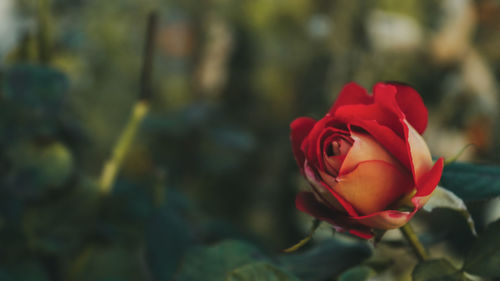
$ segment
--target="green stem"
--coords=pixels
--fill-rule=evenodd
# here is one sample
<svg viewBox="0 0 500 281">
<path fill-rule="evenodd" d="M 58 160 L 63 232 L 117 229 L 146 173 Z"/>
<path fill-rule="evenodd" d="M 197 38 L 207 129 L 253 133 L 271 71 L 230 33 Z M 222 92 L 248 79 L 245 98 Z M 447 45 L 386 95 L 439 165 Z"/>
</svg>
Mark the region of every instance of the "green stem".
<svg viewBox="0 0 500 281">
<path fill-rule="evenodd" d="M 40 63 L 44 64 L 48 64 L 50 62 L 52 54 L 51 53 L 51 36 L 50 23 L 51 19 L 50 0 L 38 0 L 38 30 L 37 34 L 38 48 L 38 54 Z"/>
<path fill-rule="evenodd" d="M 468 144 L 462 148 L 456 155 L 448 159 L 445 159 L 444 164 L 446 166 L 458 160 L 459 157 L 470 147 L 475 147 L 475 144 Z"/>
<path fill-rule="evenodd" d="M 103 168 L 99 183 L 102 194 L 109 194 L 112 188 L 123 161 L 135 137 L 142 122 L 150 109 L 149 102 L 151 98 L 151 83 L 152 77 L 153 59 L 158 17 L 156 11 L 149 14 L 144 51 L 143 67 L 141 72 L 139 97 L 133 109 L 132 114 L 126 126 L 114 147 L 110 158 L 105 164 Z"/>
<path fill-rule="evenodd" d="M 428 255 L 424 247 L 419 240 L 413 229 L 409 223 L 407 223 L 407 224 L 400 228 L 400 230 L 410 245 L 415 254 L 420 261 L 423 261 L 428 259 Z"/>
<path fill-rule="evenodd" d="M 283 252 L 288 253 L 294 252 L 305 245 L 306 244 L 311 240 L 314 233 L 319 226 L 321 222 L 319 220 L 315 219 L 313 222 L 313 223 L 309 232 L 308 236 L 303 239 L 294 245 L 284 250 L 283 251 Z"/>
<path fill-rule="evenodd" d="M 100 182 L 100 188 L 102 193 L 107 194 L 111 191 L 113 185 L 119 170 L 137 132 L 139 127 L 149 110 L 149 104 L 144 101 L 138 101 L 135 105 L 131 117 L 129 121 L 113 149 L 111 158 L 106 162 L 101 175 Z"/>
</svg>

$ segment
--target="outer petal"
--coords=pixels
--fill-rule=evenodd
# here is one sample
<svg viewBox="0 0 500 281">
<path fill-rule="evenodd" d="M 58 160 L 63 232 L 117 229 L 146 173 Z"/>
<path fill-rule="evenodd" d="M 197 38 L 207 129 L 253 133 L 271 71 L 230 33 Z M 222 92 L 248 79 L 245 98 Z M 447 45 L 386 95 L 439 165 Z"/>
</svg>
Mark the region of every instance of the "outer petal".
<svg viewBox="0 0 500 281">
<path fill-rule="evenodd" d="M 427 126 L 428 120 L 428 113 L 427 109 L 424 104 L 422 99 L 418 92 L 411 87 L 400 83 L 393 83 L 387 83 L 397 87 L 397 92 L 396 99 L 400 109 L 403 111 L 408 121 L 416 130 L 420 135 L 424 132 Z"/>
<path fill-rule="evenodd" d="M 430 197 L 438 184 L 441 178 L 444 165 L 444 159 L 440 157 L 436 162 L 430 171 L 421 178 L 417 186 L 417 191 L 415 195 L 412 200 L 413 203 L 416 209 L 420 209 L 427 201 Z"/>
<path fill-rule="evenodd" d="M 407 145 L 405 140 L 397 135 L 389 128 L 380 124 L 375 120 L 355 120 L 351 122 L 351 125 L 360 127 L 366 131 L 379 143 L 395 158 L 407 169 L 411 171 L 412 167 L 411 159 L 407 149 Z"/>
<path fill-rule="evenodd" d="M 290 125 L 291 132 L 290 137 L 292 145 L 293 152 L 298 165 L 303 173 L 303 169 L 305 158 L 304 153 L 301 149 L 302 142 L 307 136 L 313 127 L 316 122 L 314 119 L 306 117 L 301 117 L 294 120 Z"/>
<path fill-rule="evenodd" d="M 334 227 L 336 231 L 342 232 L 347 231 L 353 234 L 362 238 L 367 239 L 371 238 L 373 235 L 370 230 L 370 229 L 362 225 L 356 224 L 354 225 L 350 224 L 350 219 L 340 213 L 336 213 L 319 203 L 315 200 L 315 196 L 310 192 L 299 192 L 296 197 L 296 208 L 301 211 L 310 215 L 322 221 L 325 221 L 329 223 Z"/>
<path fill-rule="evenodd" d="M 359 104 L 355 105 L 348 105 L 340 107 L 336 112 L 334 116 L 337 119 L 347 124 L 352 122 L 356 120 L 376 120 L 380 124 L 389 128 L 397 134 L 398 136 L 403 137 L 404 135 L 403 127 L 400 121 L 400 117 L 394 112 L 384 107 L 377 103 L 372 104 L 368 105 Z"/>
<path fill-rule="evenodd" d="M 415 212 L 404 212 L 393 210 L 385 210 L 387 211 L 378 212 L 370 215 L 357 217 L 351 217 L 356 222 L 372 228 L 379 229 L 393 229 L 398 228 L 404 225 L 411 219 Z"/>
<path fill-rule="evenodd" d="M 354 141 L 343 162 L 340 170 L 340 174 L 345 174 L 349 172 L 355 168 L 358 164 L 358 163 L 370 160 L 378 160 L 387 162 L 396 166 L 400 166 L 399 162 L 393 157 L 389 153 L 385 148 L 381 145 L 371 136 L 365 133 L 351 131 L 351 137 Z"/>
<path fill-rule="evenodd" d="M 297 194 L 295 202 L 298 210 L 308 214 L 314 217 L 328 222 L 336 227 L 342 228 L 332 217 L 335 213 L 335 212 L 327 208 L 322 204 L 317 201 L 315 196 L 313 193 L 309 192 L 302 191 Z"/>
<path fill-rule="evenodd" d="M 367 92 L 364 88 L 353 82 L 352 82 L 345 85 L 341 91 L 335 102 L 329 111 L 329 114 L 334 115 L 337 109 L 342 106 L 354 104 L 367 104 L 372 103 L 373 99 Z"/>
<path fill-rule="evenodd" d="M 408 140 L 409 152 L 411 156 L 412 161 L 413 171 L 416 183 L 418 184 L 421 178 L 431 170 L 433 163 L 430 152 L 426 143 L 420 134 L 406 121 L 404 121 L 408 129 Z"/>
<path fill-rule="evenodd" d="M 337 177 L 336 184 L 326 181 L 332 188 L 336 192 L 352 205 L 358 212 L 365 215 L 384 210 L 389 206 L 405 195 L 411 192 L 414 187 L 412 177 L 403 171 L 398 167 L 383 161 L 372 160 L 359 163 L 357 167 L 350 173 Z"/>
<path fill-rule="evenodd" d="M 340 212 L 345 212 L 352 216 L 357 216 L 358 214 L 352 206 L 352 205 L 339 195 L 327 184 L 320 179 L 317 178 L 313 168 L 309 166 L 307 160 L 304 166 L 305 175 L 307 179 L 312 186 L 315 195 L 318 201 L 322 203 L 326 206 L 332 209 L 338 210 Z"/>
<path fill-rule="evenodd" d="M 409 221 L 413 216 L 427 201 L 429 199 L 440 180 L 443 168 L 443 158 L 439 158 L 436 162 L 434 166 L 422 179 L 420 188 L 417 192 L 412 200 L 415 209 L 411 212 L 403 212 L 395 210 L 389 210 L 380 212 L 365 216 L 352 217 L 353 220 L 369 227 L 379 229 L 392 229 L 401 227 Z"/>
<path fill-rule="evenodd" d="M 379 83 L 374 86 L 374 98 L 376 103 L 397 115 L 402 126 L 407 145 L 407 153 L 411 160 L 411 170 L 414 176 L 416 183 L 423 174 L 429 171 L 432 166 L 432 160 L 429 151 L 425 142 L 419 133 L 410 123 L 406 118 L 405 113 L 398 102 L 398 96 L 408 92 L 409 94 L 411 88 L 403 86 L 399 86 L 394 84 Z M 410 118 L 422 118 L 426 121 L 423 123 L 416 122 L 417 126 L 419 126 L 421 130 L 425 129 L 425 125 L 427 124 L 427 112 L 419 96 L 419 100 L 415 102 L 416 110 L 410 112 Z M 409 95 L 409 99 L 403 101 L 406 102 L 415 100 L 414 96 L 419 94 L 413 91 Z M 407 91 L 399 93 L 398 88 Z M 409 103 L 402 106 L 411 107 Z M 408 112 L 408 109 L 404 109 Z M 424 110 L 421 109 L 422 106 Z"/>
</svg>

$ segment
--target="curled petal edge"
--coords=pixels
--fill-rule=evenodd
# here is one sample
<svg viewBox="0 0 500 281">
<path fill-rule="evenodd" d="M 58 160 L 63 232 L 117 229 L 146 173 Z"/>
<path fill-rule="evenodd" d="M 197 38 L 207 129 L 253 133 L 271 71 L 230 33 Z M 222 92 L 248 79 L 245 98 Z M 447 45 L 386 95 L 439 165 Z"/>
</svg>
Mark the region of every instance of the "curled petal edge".
<svg viewBox="0 0 500 281">
<path fill-rule="evenodd" d="M 315 190 L 319 195 L 328 192 L 326 195 L 330 198 L 323 198 L 324 201 L 329 202 L 333 200 L 339 205 L 351 216 L 358 216 L 358 214 L 352 205 L 348 202 L 335 191 L 327 184 L 322 180 L 318 179 L 314 171 L 309 165 L 307 161 L 306 161 L 304 166 L 304 170 L 306 177 Z M 333 206 L 337 204 L 329 204 Z M 325 190 L 327 192 L 321 192 Z"/>
<path fill-rule="evenodd" d="M 328 114 L 333 115 L 339 107 L 347 105 L 356 104 L 369 104 L 373 102 L 373 97 L 361 86 L 354 82 L 350 82 L 343 87 L 340 93 L 335 102 L 330 109 Z"/>
<path fill-rule="evenodd" d="M 308 117 L 301 117 L 294 120 L 290 125 L 290 141 L 291 139 L 293 153 L 297 163 L 303 174 L 303 167 L 305 159 L 305 153 L 301 150 L 301 146 L 304 140 L 310 132 L 316 123 L 316 120 Z"/>
</svg>

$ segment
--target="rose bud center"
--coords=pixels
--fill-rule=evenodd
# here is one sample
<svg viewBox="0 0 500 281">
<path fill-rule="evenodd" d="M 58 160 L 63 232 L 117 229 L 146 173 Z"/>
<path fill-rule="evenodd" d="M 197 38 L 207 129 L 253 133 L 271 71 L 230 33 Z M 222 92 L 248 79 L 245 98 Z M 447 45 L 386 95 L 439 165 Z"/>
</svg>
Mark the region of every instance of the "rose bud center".
<svg viewBox="0 0 500 281">
<path fill-rule="evenodd" d="M 352 147 L 353 141 L 349 136 L 336 134 L 330 138 L 325 142 L 324 156 L 324 160 L 327 172 L 334 177 L 338 175 L 339 171 L 344 160 L 351 147 Z"/>
</svg>

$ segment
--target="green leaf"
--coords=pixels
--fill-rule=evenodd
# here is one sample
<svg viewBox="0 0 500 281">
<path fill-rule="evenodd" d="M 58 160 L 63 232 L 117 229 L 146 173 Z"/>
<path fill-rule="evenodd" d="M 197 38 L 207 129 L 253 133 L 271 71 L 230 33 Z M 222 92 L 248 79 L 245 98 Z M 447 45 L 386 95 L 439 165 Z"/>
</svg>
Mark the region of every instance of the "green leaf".
<svg viewBox="0 0 500 281">
<path fill-rule="evenodd" d="M 39 261 L 35 260 L 28 260 L 9 266 L 7 272 L 9 277 L 12 277 L 12 280 L 20 280 L 41 281 L 46 281 L 50 280 L 48 272 L 45 268 Z M 0 277 L 4 277 L 6 275 L 0 276 Z"/>
<path fill-rule="evenodd" d="M 318 244 L 313 248 L 303 253 L 287 254 L 279 258 L 284 269 L 294 274 L 302 280 L 307 281 L 324 280 L 336 276 L 345 270 L 360 263 L 366 259 L 371 255 L 371 251 L 368 245 L 365 241 L 361 242 L 355 241 L 336 239 L 335 238 L 326 240 Z"/>
<path fill-rule="evenodd" d="M 300 281 L 296 277 L 282 270 L 271 264 L 264 262 L 256 262 L 239 267 L 232 271 L 227 277 L 227 281 Z"/>
<path fill-rule="evenodd" d="M 89 253 L 88 261 L 83 268 L 83 270 L 76 279 L 76 281 L 97 280 L 120 280 L 125 281 L 144 280 L 146 273 L 144 269 L 141 265 L 141 259 L 140 255 L 137 255 L 139 249 L 130 249 L 119 246 L 113 246 L 109 247 L 105 247 L 93 248 Z"/>
<path fill-rule="evenodd" d="M 199 247 L 189 250 L 183 259 L 184 263 L 182 264 L 177 277 L 177 281 L 196 281 L 200 280 L 209 281 L 215 281 L 226 280 L 227 274 L 237 268 L 250 263 L 267 260 L 256 247 L 244 242 L 235 240 L 227 240 L 209 247 Z"/>
<path fill-rule="evenodd" d="M 500 239 L 499 241 L 500 233 L 500 220 L 499 220 L 489 225 L 485 232 L 481 234 L 473 244 L 470 251 L 466 257 L 464 265 L 464 270 L 470 273 L 490 277 L 500 277 Z"/>
<path fill-rule="evenodd" d="M 444 259 L 437 259 L 431 260 L 424 261 L 418 264 L 413 270 L 412 277 L 414 281 L 461 281 L 468 280 L 464 275 L 464 274 L 454 267 L 448 260 Z"/>
<path fill-rule="evenodd" d="M 339 280 L 340 281 L 365 281 L 374 276 L 375 275 L 375 271 L 371 268 L 367 266 L 356 266 L 346 271 L 340 275 Z"/>
<path fill-rule="evenodd" d="M 454 193 L 465 201 L 471 201 L 484 200 L 500 196 L 500 167 L 494 166 L 489 166 L 466 163 L 453 163 L 445 166 L 441 180 L 441 185 Z"/>
<path fill-rule="evenodd" d="M 156 280 L 172 280 L 174 274 L 180 266 L 180 262 L 187 249 L 195 244 L 195 240 L 190 235 L 191 232 L 186 225 L 184 221 L 180 219 L 178 215 L 170 209 L 162 210 L 153 215 L 152 219 L 148 223 L 146 229 L 146 247 L 147 259 L 150 269 Z"/>
<path fill-rule="evenodd" d="M 11 184 L 15 186 L 17 193 L 30 197 L 36 197 L 41 195 L 51 189 L 56 189 L 64 186 L 73 174 L 74 170 L 74 161 L 72 152 L 63 143 L 55 141 L 47 144 L 39 144 L 33 141 L 20 141 L 8 147 L 7 156 L 12 164 Z"/>
<path fill-rule="evenodd" d="M 6 71 L 3 86 L 4 93 L 7 100 L 13 101 L 33 110 L 43 110 L 45 114 L 52 115 L 58 113 L 54 111 L 59 110 L 62 104 L 64 95 L 69 90 L 69 83 L 65 75 L 61 72 L 52 68 L 38 65 L 24 64 L 19 64 L 11 67 Z"/>
<path fill-rule="evenodd" d="M 423 209 L 429 212 L 435 209 L 440 208 L 445 208 L 454 210 L 458 212 L 465 218 L 470 229 L 473 234 L 477 235 L 474 222 L 465 204 L 462 199 L 457 196 L 452 192 L 442 187 L 438 186 L 433 193 L 431 198 L 429 200 L 424 206 Z"/>
<path fill-rule="evenodd" d="M 4 271 L 0 268 L 0 281 L 13 281 L 13 279 Z"/>
</svg>

